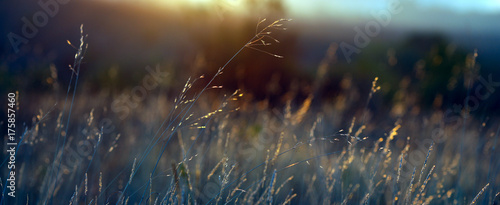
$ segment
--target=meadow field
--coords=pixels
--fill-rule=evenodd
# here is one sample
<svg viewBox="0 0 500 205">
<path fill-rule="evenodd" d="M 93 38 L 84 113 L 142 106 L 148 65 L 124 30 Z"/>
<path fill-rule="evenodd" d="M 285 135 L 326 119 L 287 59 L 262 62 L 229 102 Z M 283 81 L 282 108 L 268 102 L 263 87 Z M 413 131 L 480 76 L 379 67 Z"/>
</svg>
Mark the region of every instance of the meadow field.
<svg viewBox="0 0 500 205">
<path fill-rule="evenodd" d="M 36 25 L 37 17 L 30 21 L 38 28 L 33 37 L 26 37 L 25 20 L 4 24 L 0 67 L 2 146 L 0 172 L 1 204 L 320 204 L 500 204 L 500 153 L 498 149 L 500 129 L 500 77 L 494 48 L 464 43 L 446 35 L 411 32 L 405 37 L 398 37 L 401 30 L 386 26 L 377 18 L 362 25 L 377 24 L 381 35 L 356 24 L 345 23 L 354 33 L 336 31 L 335 41 L 323 37 L 329 28 L 322 28 L 329 21 L 285 18 L 291 15 L 281 1 L 250 2 L 240 10 L 225 1 L 216 1 L 212 7 L 156 5 L 163 8 L 134 7 L 136 2 L 121 4 L 107 1 L 62 3 L 54 0 L 51 9 L 58 8 L 45 27 Z M 398 7 L 390 7 L 377 17 L 389 17 L 387 23 L 396 24 Z M 75 11 L 95 11 L 94 16 Z M 66 30 L 66 34 L 60 34 L 53 29 Z M 10 11 L 12 16 L 25 15 Z"/>
</svg>

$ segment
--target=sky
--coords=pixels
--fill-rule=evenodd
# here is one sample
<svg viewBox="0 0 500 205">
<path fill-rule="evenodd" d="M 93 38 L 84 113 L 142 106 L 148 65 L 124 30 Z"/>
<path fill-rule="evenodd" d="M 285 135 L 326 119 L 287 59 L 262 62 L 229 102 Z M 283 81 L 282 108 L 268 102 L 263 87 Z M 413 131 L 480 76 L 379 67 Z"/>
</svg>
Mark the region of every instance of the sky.
<svg viewBox="0 0 500 205">
<path fill-rule="evenodd" d="M 370 11 L 387 8 L 389 4 L 393 2 L 404 6 L 406 5 L 413 10 L 432 11 L 445 11 L 460 14 L 500 14 L 500 0 L 478 0 L 474 1 L 470 0 L 381 0 L 377 1 L 373 0 L 351 0 L 347 1 L 341 0 L 314 0 L 310 1 L 294 0 L 284 0 L 285 3 L 290 12 L 298 14 L 310 16 L 323 15 L 328 11 L 330 15 L 334 15 L 355 16 L 369 13 Z"/>
<path fill-rule="evenodd" d="M 403 4 L 410 4 L 415 6 L 413 8 L 426 10 L 428 9 L 447 10 L 459 13 L 471 13 L 494 14 L 500 14 L 500 0 L 348 0 L 350 1 L 342 0 L 283 0 L 291 12 L 307 15 L 320 15 L 315 11 L 322 10 L 327 10 L 333 12 L 341 12 L 339 13 L 349 12 L 350 14 L 363 13 L 370 10 L 384 8 L 391 2 L 397 2 Z M 171 2 L 169 3 L 187 2 L 199 4 L 221 1 L 221 0 L 154 0 L 156 1 Z M 234 4 L 237 5 L 245 0 L 222 0 L 226 3 Z"/>
<path fill-rule="evenodd" d="M 496 0 L 474 0 L 476 1 L 468 0 L 421 0 L 419 1 L 415 1 L 419 6 L 424 7 L 431 7 L 448 8 L 454 11 L 459 12 L 468 12 L 489 13 L 500 13 L 500 1 Z"/>
</svg>

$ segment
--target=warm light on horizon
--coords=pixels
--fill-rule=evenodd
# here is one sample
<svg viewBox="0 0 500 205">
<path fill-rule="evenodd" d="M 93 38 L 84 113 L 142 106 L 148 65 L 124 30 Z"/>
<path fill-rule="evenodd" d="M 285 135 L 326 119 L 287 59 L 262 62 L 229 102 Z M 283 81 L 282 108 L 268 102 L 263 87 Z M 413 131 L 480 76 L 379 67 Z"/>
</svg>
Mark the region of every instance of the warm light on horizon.
<svg viewBox="0 0 500 205">
<path fill-rule="evenodd" d="M 354 15 L 367 12 L 374 9 L 379 9 L 385 7 L 392 2 L 395 2 L 404 5 L 411 5 L 415 9 L 425 10 L 448 11 L 459 13 L 497 14 L 500 14 L 500 1 L 488 0 L 480 0 L 476 1 L 460 0 L 455 1 L 447 0 L 436 1 L 428 0 L 416 0 L 412 1 L 396 0 L 384 0 L 380 1 L 362 0 L 343 1 L 335 0 L 316 0 L 312 1 L 294 0 L 282 0 L 284 6 L 292 13 L 300 15 L 311 15 L 313 16 L 328 15 L 332 13 L 343 14 L 349 13 Z M 151 0 L 149 1 L 159 2 L 163 4 L 170 5 L 209 6 L 229 7 L 227 9 L 244 9 L 247 0 Z"/>
</svg>

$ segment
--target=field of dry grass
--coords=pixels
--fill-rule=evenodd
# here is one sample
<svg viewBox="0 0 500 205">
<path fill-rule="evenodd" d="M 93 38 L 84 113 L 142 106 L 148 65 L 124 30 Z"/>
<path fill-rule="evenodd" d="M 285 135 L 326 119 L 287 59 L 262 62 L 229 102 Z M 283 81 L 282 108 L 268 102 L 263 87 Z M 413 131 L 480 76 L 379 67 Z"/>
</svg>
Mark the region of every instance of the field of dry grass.
<svg viewBox="0 0 500 205">
<path fill-rule="evenodd" d="M 128 100 L 116 101 L 119 95 L 103 91 L 94 93 L 79 89 L 83 80 L 79 75 L 87 46 L 83 30 L 80 44 L 71 44 L 77 48 L 70 83 L 65 96 L 48 96 L 35 103 L 40 112 L 18 132 L 22 133 L 17 154 L 17 198 L 7 198 L 6 180 L 2 176 L 2 204 L 428 204 L 499 204 L 500 165 L 496 148 L 499 132 L 495 118 L 475 118 L 468 104 L 450 111 L 435 110 L 421 115 L 412 103 L 403 85 L 398 92 L 400 98 L 384 116 L 374 116 L 372 101 L 378 96 L 383 75 L 373 80 L 371 87 L 360 88 L 352 86 L 354 78 L 346 75 L 340 83 L 341 89 L 338 95 L 326 100 L 316 101 L 314 84 L 309 89 L 309 97 L 297 98 L 301 88 L 292 86 L 285 92 L 285 106 L 271 106 L 269 100 L 254 101 L 239 90 L 229 92 L 213 82 L 228 69 L 236 69 L 229 63 L 245 49 L 258 49 L 262 55 L 270 55 L 278 59 L 283 57 L 265 50 L 268 42 L 279 43 L 271 32 L 275 29 L 283 29 L 288 20 L 279 20 L 274 22 L 260 21 L 260 31 L 215 72 L 190 78 L 181 90 L 169 90 L 161 85 L 161 75 L 144 78 L 144 84 L 133 88 Z M 328 66 L 328 54 L 318 70 L 317 81 L 321 83 L 322 67 Z M 174 98 L 164 93 L 177 93 Z M 145 95 L 140 89 L 149 91 Z M 370 94 L 359 96 L 362 92 Z"/>
</svg>

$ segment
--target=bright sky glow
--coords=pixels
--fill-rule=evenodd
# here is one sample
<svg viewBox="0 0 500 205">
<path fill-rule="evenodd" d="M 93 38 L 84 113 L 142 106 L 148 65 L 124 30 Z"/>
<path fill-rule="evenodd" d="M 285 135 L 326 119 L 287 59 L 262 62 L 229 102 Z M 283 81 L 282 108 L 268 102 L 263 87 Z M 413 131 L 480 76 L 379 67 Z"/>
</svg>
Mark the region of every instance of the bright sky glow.
<svg viewBox="0 0 500 205">
<path fill-rule="evenodd" d="M 286 6 L 294 13 L 310 15 L 322 15 L 322 13 L 316 13 L 320 11 L 341 12 L 339 13 L 350 12 L 351 14 L 362 13 L 371 10 L 383 8 L 387 6 L 391 2 L 398 2 L 403 5 L 410 5 L 420 9 L 427 9 L 446 10 L 461 13 L 500 13 L 500 0 L 347 0 L 283 0 Z M 195 4 L 206 4 L 213 3 L 226 5 L 227 4 L 236 6 L 243 5 L 244 0 L 155 0 L 164 2 L 168 4 L 184 3 Z"/>
<path fill-rule="evenodd" d="M 500 14 L 500 0 L 477 0 L 473 1 L 469 0 L 393 0 L 381 0 L 377 1 L 373 0 L 351 0 L 347 1 L 343 0 L 312 0 L 308 1 L 296 0 L 283 0 L 292 13 L 309 16 L 325 16 L 333 15 L 354 16 L 367 14 L 371 11 L 387 8 L 391 2 L 396 2 L 406 8 L 410 8 L 412 10 L 428 10 L 452 12 L 463 14 L 471 13 L 484 14 Z"/>
<path fill-rule="evenodd" d="M 467 0 L 421 0 L 419 1 L 414 1 L 419 5 L 423 7 L 432 7 L 447 8 L 453 10 L 457 12 L 467 12 L 488 13 L 498 13 L 500 10 L 500 1 L 496 0 L 477 0 L 473 1 Z"/>
</svg>

